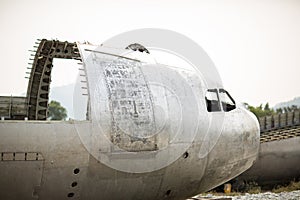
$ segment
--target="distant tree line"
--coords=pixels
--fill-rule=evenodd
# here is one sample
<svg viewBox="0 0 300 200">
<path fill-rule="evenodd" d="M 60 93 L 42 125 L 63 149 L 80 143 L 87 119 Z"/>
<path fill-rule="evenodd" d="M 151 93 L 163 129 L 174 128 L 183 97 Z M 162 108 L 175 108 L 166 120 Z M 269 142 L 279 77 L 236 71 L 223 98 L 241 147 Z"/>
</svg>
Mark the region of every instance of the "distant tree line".
<svg viewBox="0 0 300 200">
<path fill-rule="evenodd" d="M 299 107 L 295 105 L 285 107 L 281 108 L 279 108 L 275 110 L 272 108 L 270 108 L 269 103 L 266 103 L 263 107 L 263 104 L 260 104 L 260 105 L 256 107 L 252 106 L 247 103 L 244 103 L 246 107 L 250 111 L 255 114 L 256 117 L 258 118 L 266 116 L 268 116 L 276 114 L 283 113 L 292 112 L 298 109 L 300 109 L 300 107 Z"/>
<path fill-rule="evenodd" d="M 297 105 L 293 105 L 291 106 L 285 107 L 277 109 L 276 108 L 276 113 L 281 113 L 292 112 L 298 109 L 300 109 L 300 107 L 296 106 Z"/>
</svg>

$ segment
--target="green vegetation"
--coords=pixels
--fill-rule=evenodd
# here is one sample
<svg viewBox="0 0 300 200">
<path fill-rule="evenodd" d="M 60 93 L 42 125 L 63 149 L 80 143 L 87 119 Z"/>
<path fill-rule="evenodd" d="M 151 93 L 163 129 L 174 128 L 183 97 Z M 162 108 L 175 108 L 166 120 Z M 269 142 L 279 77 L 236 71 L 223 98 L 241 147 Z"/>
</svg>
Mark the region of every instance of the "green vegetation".
<svg viewBox="0 0 300 200">
<path fill-rule="evenodd" d="M 61 105 L 59 102 L 55 101 L 52 100 L 49 105 L 48 112 L 49 110 L 48 117 L 51 120 L 65 120 L 67 117 L 67 113 L 66 109 L 62 106 Z"/>
<path fill-rule="evenodd" d="M 245 102 L 246 107 L 253 113 L 255 114 L 257 118 L 261 117 L 268 116 L 275 114 L 275 111 L 269 107 L 269 103 L 266 103 L 264 107 L 263 104 L 260 104 L 260 106 L 256 107 L 250 105 L 246 103 Z"/>
<path fill-rule="evenodd" d="M 272 115 L 280 113 L 292 112 L 300 108 L 294 105 L 290 107 L 290 106 L 282 108 L 277 109 L 275 110 L 272 108 L 270 108 L 269 103 L 266 103 L 263 107 L 263 104 L 258 105 L 260 106 L 255 107 L 250 105 L 246 103 L 243 104 L 248 108 L 248 110 L 255 114 L 256 117 L 258 118 Z"/>
</svg>

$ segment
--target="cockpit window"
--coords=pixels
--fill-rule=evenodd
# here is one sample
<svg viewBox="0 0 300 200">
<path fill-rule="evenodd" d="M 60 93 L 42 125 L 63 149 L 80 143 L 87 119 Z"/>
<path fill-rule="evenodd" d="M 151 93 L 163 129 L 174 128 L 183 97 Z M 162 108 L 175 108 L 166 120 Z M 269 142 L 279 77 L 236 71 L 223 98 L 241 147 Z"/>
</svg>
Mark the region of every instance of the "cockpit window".
<svg viewBox="0 0 300 200">
<path fill-rule="evenodd" d="M 236 107 L 235 101 L 233 99 L 226 90 L 222 89 L 219 89 L 219 94 L 222 106 L 224 111 L 227 112 L 228 112 L 235 109 Z"/>
<path fill-rule="evenodd" d="M 221 111 L 220 103 L 219 98 L 219 97 L 217 89 L 209 89 L 206 94 L 205 101 L 206 99 L 207 111 L 210 112 L 214 112 Z"/>
</svg>

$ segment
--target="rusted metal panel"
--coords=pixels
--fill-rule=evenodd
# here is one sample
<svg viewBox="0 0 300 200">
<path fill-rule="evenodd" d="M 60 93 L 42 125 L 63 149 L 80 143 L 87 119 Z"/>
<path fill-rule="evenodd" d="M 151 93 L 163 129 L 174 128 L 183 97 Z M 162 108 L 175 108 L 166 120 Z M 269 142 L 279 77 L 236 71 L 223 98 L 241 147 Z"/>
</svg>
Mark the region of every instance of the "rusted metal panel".
<svg viewBox="0 0 300 200">
<path fill-rule="evenodd" d="M 104 69 L 106 85 L 108 89 L 111 105 L 112 118 L 112 131 L 111 139 L 114 144 L 128 151 L 150 151 L 157 150 L 156 137 L 150 137 L 144 134 L 155 132 L 155 126 L 153 106 L 151 94 L 144 76 L 141 70 L 141 65 L 137 62 L 123 62 L 120 61 L 116 62 L 101 62 L 101 65 Z M 138 135 L 143 135 L 148 138 L 139 139 Z M 127 133 L 130 132 L 130 135 Z"/>
</svg>

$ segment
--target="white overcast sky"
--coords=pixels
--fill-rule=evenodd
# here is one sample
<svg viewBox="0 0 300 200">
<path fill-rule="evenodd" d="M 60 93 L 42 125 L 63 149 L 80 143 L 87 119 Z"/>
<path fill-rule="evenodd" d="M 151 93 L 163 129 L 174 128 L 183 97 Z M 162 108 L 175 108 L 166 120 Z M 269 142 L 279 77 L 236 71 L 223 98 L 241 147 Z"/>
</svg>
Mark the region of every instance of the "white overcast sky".
<svg viewBox="0 0 300 200">
<path fill-rule="evenodd" d="M 201 45 L 214 62 L 219 71 L 225 87 L 236 100 L 256 105 L 268 102 L 272 105 L 282 101 L 286 101 L 300 95 L 300 1 L 283 0 L 219 1 L 184 0 L 180 1 L 172 0 L 121 0 L 73 1 L 53 0 L 49 1 L 33 0 L 20 1 L 12 0 L 0 0 L 0 58 L 1 62 L 0 81 L 0 95 L 19 95 L 26 92 L 28 80 L 24 78 L 30 53 L 27 51 L 34 46 L 36 39 L 41 38 L 74 41 L 88 41 L 98 44 L 115 35 L 130 30 L 140 28 L 163 28 L 179 32 L 189 37 Z M 63 69 L 57 84 L 68 84 L 67 69 Z"/>
</svg>

